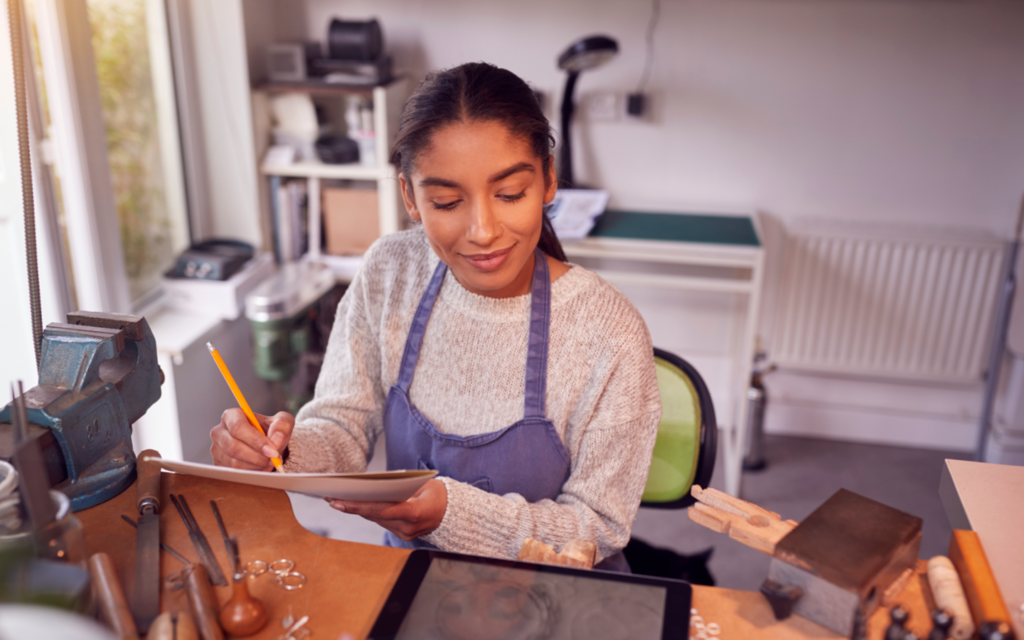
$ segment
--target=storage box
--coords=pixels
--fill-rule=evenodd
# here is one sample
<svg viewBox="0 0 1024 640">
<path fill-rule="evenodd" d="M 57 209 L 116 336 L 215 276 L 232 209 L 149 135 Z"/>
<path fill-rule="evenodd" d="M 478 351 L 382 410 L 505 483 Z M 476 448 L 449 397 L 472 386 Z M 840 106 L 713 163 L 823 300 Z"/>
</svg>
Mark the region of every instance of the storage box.
<svg viewBox="0 0 1024 640">
<path fill-rule="evenodd" d="M 166 294 L 167 306 L 172 309 L 188 315 L 221 318 L 231 320 L 240 317 L 246 296 L 256 288 L 260 283 L 274 274 L 276 270 L 273 256 L 268 253 L 259 253 L 252 259 L 237 273 L 226 281 L 163 278 L 162 283 Z"/>
<path fill-rule="evenodd" d="M 374 241 L 380 237 L 379 208 L 379 201 L 376 189 L 324 188 L 322 192 L 322 212 L 324 221 L 326 241 L 326 253 L 333 255 L 362 255 Z"/>
</svg>

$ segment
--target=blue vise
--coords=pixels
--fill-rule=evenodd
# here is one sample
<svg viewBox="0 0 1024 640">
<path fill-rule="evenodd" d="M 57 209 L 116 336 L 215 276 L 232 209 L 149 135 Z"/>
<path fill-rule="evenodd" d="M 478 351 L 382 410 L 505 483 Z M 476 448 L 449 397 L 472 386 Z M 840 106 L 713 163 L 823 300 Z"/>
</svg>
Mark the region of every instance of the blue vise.
<svg viewBox="0 0 1024 640">
<path fill-rule="evenodd" d="M 67 323 L 51 323 L 45 328 L 42 343 L 39 385 L 25 393 L 29 426 L 28 433 L 20 436 L 13 433 L 10 404 L 0 414 L 0 459 L 9 460 L 22 438 L 38 438 L 50 486 L 67 494 L 75 511 L 97 505 L 119 494 L 135 481 L 136 461 L 131 440 L 132 425 L 160 398 L 163 373 L 158 366 L 155 337 L 144 317 L 86 312 L 68 313 Z"/>
</svg>

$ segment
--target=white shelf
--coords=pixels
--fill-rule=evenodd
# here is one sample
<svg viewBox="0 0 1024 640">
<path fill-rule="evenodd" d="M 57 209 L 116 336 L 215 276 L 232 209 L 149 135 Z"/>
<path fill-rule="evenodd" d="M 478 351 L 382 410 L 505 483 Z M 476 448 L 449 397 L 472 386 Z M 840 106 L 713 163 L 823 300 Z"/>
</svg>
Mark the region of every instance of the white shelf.
<svg viewBox="0 0 1024 640">
<path fill-rule="evenodd" d="M 363 180 L 380 180 L 387 177 L 387 167 L 371 166 L 365 166 L 357 163 L 341 164 L 331 164 L 311 162 L 298 162 L 288 165 L 275 165 L 263 164 L 260 171 L 265 175 L 274 176 L 305 178 Z"/>
</svg>

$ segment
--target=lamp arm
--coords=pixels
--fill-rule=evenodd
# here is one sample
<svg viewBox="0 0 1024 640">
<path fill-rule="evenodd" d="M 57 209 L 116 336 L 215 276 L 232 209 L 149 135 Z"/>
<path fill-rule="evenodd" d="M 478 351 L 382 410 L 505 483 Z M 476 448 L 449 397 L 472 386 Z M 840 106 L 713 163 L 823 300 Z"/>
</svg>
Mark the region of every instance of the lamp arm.
<svg viewBox="0 0 1024 640">
<path fill-rule="evenodd" d="M 571 123 L 574 110 L 574 93 L 579 71 L 570 71 L 567 76 L 561 108 L 561 134 L 562 142 L 560 156 L 559 184 L 565 187 L 571 188 L 574 182 L 571 141 Z"/>
</svg>

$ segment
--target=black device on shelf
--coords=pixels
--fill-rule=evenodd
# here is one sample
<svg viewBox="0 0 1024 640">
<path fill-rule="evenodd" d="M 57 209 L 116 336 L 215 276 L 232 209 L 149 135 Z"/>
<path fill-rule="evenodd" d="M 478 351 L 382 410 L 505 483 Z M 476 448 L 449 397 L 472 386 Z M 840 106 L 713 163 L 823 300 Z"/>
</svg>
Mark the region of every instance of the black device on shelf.
<svg viewBox="0 0 1024 640">
<path fill-rule="evenodd" d="M 331 21 L 329 28 L 327 45 L 329 57 L 336 59 L 368 62 L 379 59 L 382 55 L 384 45 L 382 32 L 379 22 L 375 19 L 367 21 L 347 21 L 336 18 Z"/>
<path fill-rule="evenodd" d="M 318 156 L 326 164 L 342 164 L 359 162 L 359 147 L 357 142 L 345 136 L 334 134 L 321 134 L 314 145 Z"/>
<path fill-rule="evenodd" d="M 175 265 L 165 273 L 165 277 L 180 279 L 194 279 L 220 281 L 227 280 L 239 271 L 254 255 L 253 245 L 241 241 L 222 239 L 211 239 L 193 245 L 179 255 Z"/>
</svg>

